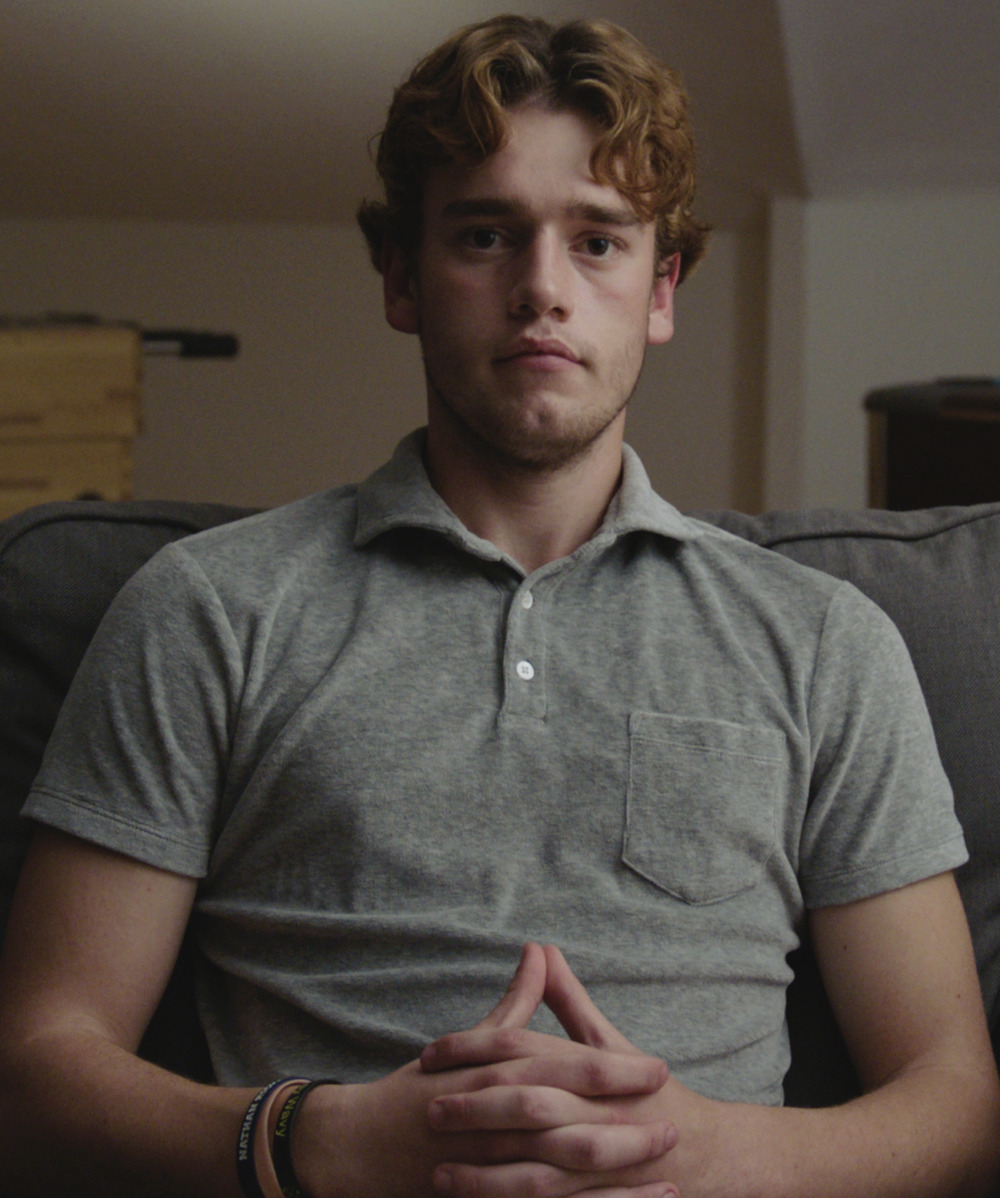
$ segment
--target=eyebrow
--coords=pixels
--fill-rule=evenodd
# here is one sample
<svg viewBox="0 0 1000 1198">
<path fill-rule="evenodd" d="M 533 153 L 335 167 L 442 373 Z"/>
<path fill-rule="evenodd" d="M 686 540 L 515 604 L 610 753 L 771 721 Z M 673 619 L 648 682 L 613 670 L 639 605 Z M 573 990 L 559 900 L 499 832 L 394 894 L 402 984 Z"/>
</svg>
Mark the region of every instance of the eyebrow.
<svg viewBox="0 0 1000 1198">
<path fill-rule="evenodd" d="M 530 214 L 530 207 L 519 200 L 500 197 L 486 197 L 453 200 L 444 206 L 442 214 L 445 218 L 454 220 L 472 217 L 513 217 L 525 220 Z M 564 211 L 565 215 L 573 219 L 614 227 L 627 228 L 642 226 L 645 222 L 631 207 L 606 205 L 587 201 L 579 201 L 568 205 Z"/>
</svg>

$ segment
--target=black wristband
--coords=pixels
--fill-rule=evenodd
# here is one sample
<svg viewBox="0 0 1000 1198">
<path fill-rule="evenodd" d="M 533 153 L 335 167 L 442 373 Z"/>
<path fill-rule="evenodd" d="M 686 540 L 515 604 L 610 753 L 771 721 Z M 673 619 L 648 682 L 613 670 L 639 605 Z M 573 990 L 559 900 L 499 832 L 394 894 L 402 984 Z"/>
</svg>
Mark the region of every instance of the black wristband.
<svg viewBox="0 0 1000 1198">
<path fill-rule="evenodd" d="M 237 1144 L 237 1169 L 238 1179 L 245 1198 L 264 1198 L 258 1179 L 254 1158 L 254 1144 L 259 1118 L 269 1096 L 280 1087 L 297 1079 L 291 1078 L 282 1078 L 266 1085 L 255 1095 L 248 1108 L 242 1123 Z"/>
<path fill-rule="evenodd" d="M 318 1079 L 309 1082 L 289 1096 L 279 1114 L 272 1142 L 272 1162 L 284 1198 L 308 1198 L 297 1178 L 293 1164 L 291 1150 L 291 1136 L 293 1127 L 304 1100 L 313 1089 L 321 1085 L 337 1085 L 336 1079 Z"/>
</svg>

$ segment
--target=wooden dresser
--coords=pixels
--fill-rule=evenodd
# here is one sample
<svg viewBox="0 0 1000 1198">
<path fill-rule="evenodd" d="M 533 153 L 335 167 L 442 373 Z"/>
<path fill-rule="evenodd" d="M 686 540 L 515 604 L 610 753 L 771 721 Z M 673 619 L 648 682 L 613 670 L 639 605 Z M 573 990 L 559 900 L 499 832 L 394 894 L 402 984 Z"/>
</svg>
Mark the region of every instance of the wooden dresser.
<svg viewBox="0 0 1000 1198">
<path fill-rule="evenodd" d="M 985 378 L 944 378 L 931 383 L 901 385 L 873 390 L 865 397 L 869 428 L 869 506 L 898 510 L 1000 502 L 1000 380 Z"/>
<path fill-rule="evenodd" d="M 142 337 L 140 330 L 129 325 L 61 322 L 52 323 L 0 322 L 0 518 L 41 502 L 86 497 L 121 499 L 131 498 L 133 445 L 141 424 L 140 398 Z"/>
</svg>

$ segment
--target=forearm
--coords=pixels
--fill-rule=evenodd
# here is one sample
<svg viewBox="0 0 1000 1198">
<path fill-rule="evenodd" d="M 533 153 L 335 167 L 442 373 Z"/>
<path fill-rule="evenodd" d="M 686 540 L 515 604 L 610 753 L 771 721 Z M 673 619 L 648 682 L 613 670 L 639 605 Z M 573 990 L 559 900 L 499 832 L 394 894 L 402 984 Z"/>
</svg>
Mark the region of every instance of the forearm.
<svg viewBox="0 0 1000 1198">
<path fill-rule="evenodd" d="M 4 1192 L 15 1198 L 48 1198 L 55 1193 L 131 1198 L 138 1193 L 150 1198 L 239 1198 L 235 1161 L 240 1125 L 254 1091 L 201 1085 L 176 1076 L 143 1061 L 95 1033 L 85 1030 L 48 1033 L 16 1048 L 7 1047 L 0 1062 L 0 1157 L 4 1162 Z"/>
<path fill-rule="evenodd" d="M 662 1175 L 678 1183 L 684 1198 L 872 1198 L 972 1198 L 993 1193 L 1000 1173 L 1000 1118 L 995 1078 L 986 1069 L 981 1073 L 929 1066 L 904 1073 L 874 1092 L 837 1108 L 809 1110 L 717 1103 L 695 1097 L 672 1080 L 656 1099 L 672 1111 L 680 1131 L 677 1147 L 655 1167 Z"/>
<path fill-rule="evenodd" d="M 39 831 L 23 866 L 6 931 L 0 975 L 0 1190 L 13 1197 L 60 1194 L 237 1198 L 236 1159 L 237 1135 L 252 1092 L 198 1085 L 143 1062 L 130 1051 L 139 1042 L 173 968 L 194 899 L 196 882 L 59 833 Z"/>
<path fill-rule="evenodd" d="M 183 1080 L 135 1058 L 102 1026 L 79 1015 L 47 1016 L 27 999 L 0 1005 L 0 1159 L 5 1161 L 4 1192 L 15 1198 L 67 1193 L 154 1198 L 237 1198 L 236 1149 L 243 1118 L 255 1091 L 220 1089 Z M 432 1128 L 428 1110 L 434 1099 L 454 1091 L 482 1090 L 485 1085 L 512 1086 L 529 1082 L 538 1065 L 529 1058 L 486 1069 L 426 1073 L 416 1061 L 370 1084 L 319 1087 L 304 1104 L 291 1135 L 295 1166 L 307 1193 L 317 1198 L 433 1198 L 432 1174 L 439 1163 L 463 1155 L 468 1140 Z M 601 1078 L 601 1093 L 612 1099 L 656 1093 L 667 1076 L 662 1062 L 636 1054 L 608 1057 L 581 1049 L 584 1078 Z M 545 966 L 541 948 L 528 945 L 512 986 L 478 1027 L 522 1026 L 533 1014 L 543 993 Z M 650 1159 L 640 1136 L 624 1157 L 634 1162 Z M 578 1071 L 575 1055 L 566 1074 L 555 1073 L 556 1085 L 572 1081 Z M 636 1198 L 663 1198 L 664 1186 L 636 1190 Z M 481 1141 L 487 1153 L 493 1138 Z"/>
<path fill-rule="evenodd" d="M 939 875 L 894 891 L 810 912 L 811 939 L 833 1009 L 867 1091 L 865 1097 L 831 1110 L 716 1110 L 701 1126 L 708 1140 L 699 1150 L 697 1134 L 688 1139 L 704 1175 L 685 1188 L 685 1198 L 765 1196 L 824 1198 L 969 1198 L 994 1193 L 1000 1171 L 1000 1100 L 971 943 L 960 897 L 951 875 Z"/>
<path fill-rule="evenodd" d="M 880 1024 L 874 1048 L 861 1058 L 871 1088 L 863 1098 L 833 1109 L 805 1110 L 726 1103 L 701 1097 L 672 1076 L 645 1097 L 598 1098 L 588 1113 L 578 1110 L 580 1090 L 560 1080 L 556 1067 L 580 1052 L 629 1052 L 630 1044 L 593 1004 L 559 952 L 549 946 L 546 1000 L 572 1039 L 546 1038 L 527 1031 L 501 1037 L 482 1029 L 441 1038 L 422 1054 L 423 1067 L 434 1072 L 534 1056 L 550 1070 L 532 1077 L 531 1101 L 519 1104 L 499 1087 L 441 1099 L 434 1103 L 434 1126 L 464 1134 L 497 1127 L 547 1129 L 574 1122 L 581 1133 L 593 1128 L 590 1149 L 579 1152 L 579 1161 L 592 1160 L 594 1147 L 608 1146 L 604 1128 L 667 1121 L 676 1129 L 676 1145 L 642 1164 L 608 1171 L 596 1180 L 611 1187 L 658 1181 L 675 1185 L 684 1198 L 949 1198 L 993 1198 L 1000 1175 L 1000 1089 L 978 1000 L 964 1002 L 964 1010 L 930 1022 L 932 1031 L 903 1037 L 905 1047 L 915 1038 L 925 1042 L 908 1057 Z M 583 1165 L 571 1162 L 560 1173 L 525 1162 L 515 1168 L 483 1161 L 465 1165 L 455 1157 L 448 1167 L 453 1198 L 529 1192 L 526 1184 L 564 1183 Z M 907 1008 L 896 1003 L 891 1012 L 892 1025 L 905 1018 Z"/>
</svg>

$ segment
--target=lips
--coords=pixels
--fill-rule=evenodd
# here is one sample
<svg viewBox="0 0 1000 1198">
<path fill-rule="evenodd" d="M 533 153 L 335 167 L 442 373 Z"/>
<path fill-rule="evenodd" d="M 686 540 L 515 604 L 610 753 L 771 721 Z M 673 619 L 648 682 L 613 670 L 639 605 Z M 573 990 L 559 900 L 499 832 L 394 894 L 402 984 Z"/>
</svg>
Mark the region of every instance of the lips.
<svg viewBox="0 0 1000 1198">
<path fill-rule="evenodd" d="M 548 339 L 520 338 L 510 347 L 497 357 L 499 362 L 506 362 L 536 358 L 542 360 L 555 358 L 564 360 L 572 364 L 579 364 L 580 359 L 569 346 L 557 339 Z"/>
</svg>

